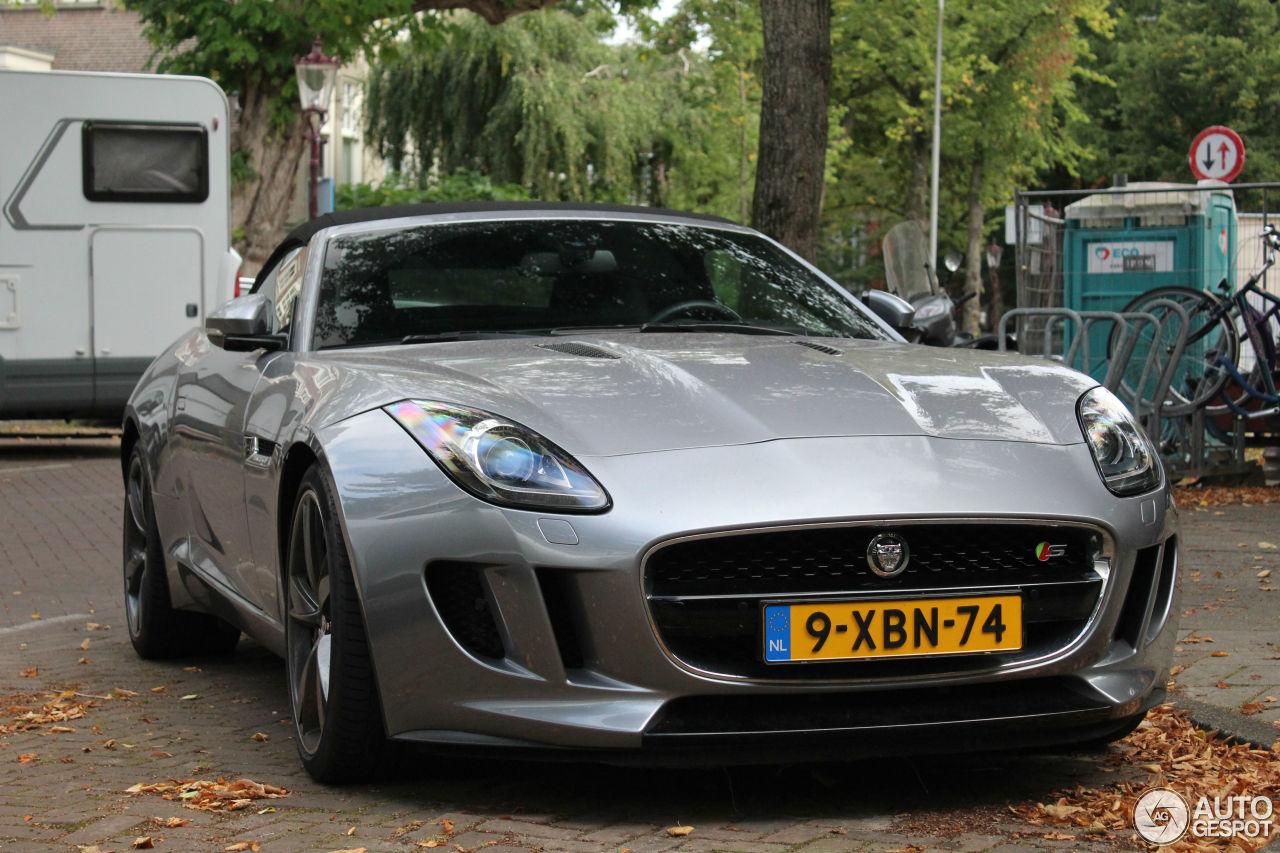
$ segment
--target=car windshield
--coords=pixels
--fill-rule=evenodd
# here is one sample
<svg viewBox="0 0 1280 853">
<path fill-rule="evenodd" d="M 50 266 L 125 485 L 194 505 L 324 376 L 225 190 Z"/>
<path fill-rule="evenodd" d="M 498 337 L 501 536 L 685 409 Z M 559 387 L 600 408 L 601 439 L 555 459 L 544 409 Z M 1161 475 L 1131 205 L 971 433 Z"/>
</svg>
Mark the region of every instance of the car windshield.
<svg viewBox="0 0 1280 853">
<path fill-rule="evenodd" d="M 883 339 L 888 337 L 873 320 L 825 280 L 759 236 L 684 224 L 622 221 L 534 219 L 419 225 L 339 235 L 327 243 L 315 323 L 315 349 L 503 334 L 547 334 L 621 328 L 661 331 L 712 330 Z"/>
</svg>

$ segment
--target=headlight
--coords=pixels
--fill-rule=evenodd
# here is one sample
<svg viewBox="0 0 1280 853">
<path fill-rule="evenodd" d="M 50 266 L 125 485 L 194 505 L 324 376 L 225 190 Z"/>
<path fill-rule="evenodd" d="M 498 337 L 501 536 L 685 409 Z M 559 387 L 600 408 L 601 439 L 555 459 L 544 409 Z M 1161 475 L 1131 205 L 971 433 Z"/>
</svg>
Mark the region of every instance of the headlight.
<svg viewBox="0 0 1280 853">
<path fill-rule="evenodd" d="M 610 507 L 609 495 L 572 456 L 527 428 L 482 411 L 427 401 L 403 401 L 384 408 L 458 485 L 481 499 L 518 508 L 564 511 L 603 511 Z"/>
<path fill-rule="evenodd" d="M 945 314 L 948 310 L 948 305 L 942 298 L 936 298 L 926 302 L 917 309 L 915 315 L 916 321 L 928 319 Z"/>
<path fill-rule="evenodd" d="M 1104 483 L 1112 493 L 1122 496 L 1137 494 L 1155 488 L 1161 481 L 1161 469 L 1157 453 L 1129 411 L 1114 394 L 1101 386 L 1083 394 L 1078 403 L 1078 417 L 1086 440 L 1091 450 Z"/>
</svg>

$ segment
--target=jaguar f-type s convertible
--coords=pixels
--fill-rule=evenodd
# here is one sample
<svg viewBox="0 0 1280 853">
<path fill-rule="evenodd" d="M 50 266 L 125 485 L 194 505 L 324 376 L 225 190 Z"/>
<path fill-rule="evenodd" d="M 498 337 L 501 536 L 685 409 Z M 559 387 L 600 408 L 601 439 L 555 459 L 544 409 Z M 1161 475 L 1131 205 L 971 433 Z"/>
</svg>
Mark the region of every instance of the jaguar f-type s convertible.
<svg viewBox="0 0 1280 853">
<path fill-rule="evenodd" d="M 333 213 L 301 225 L 275 250 L 250 292 L 217 309 L 153 363 L 134 391 L 124 419 L 124 592 L 132 645 L 146 658 L 231 649 L 242 633 L 285 657 L 297 749 L 312 776 L 330 783 L 369 776 L 388 742 L 615 760 L 752 762 L 1102 741 L 1125 734 L 1165 693 L 1177 600 L 1176 512 L 1156 452 L 1121 402 L 1093 379 L 1045 359 L 907 344 L 894 329 L 910 326 L 910 306 L 875 291 L 861 301 L 768 237 L 721 219 L 647 209 L 527 203 L 421 206 Z"/>
</svg>

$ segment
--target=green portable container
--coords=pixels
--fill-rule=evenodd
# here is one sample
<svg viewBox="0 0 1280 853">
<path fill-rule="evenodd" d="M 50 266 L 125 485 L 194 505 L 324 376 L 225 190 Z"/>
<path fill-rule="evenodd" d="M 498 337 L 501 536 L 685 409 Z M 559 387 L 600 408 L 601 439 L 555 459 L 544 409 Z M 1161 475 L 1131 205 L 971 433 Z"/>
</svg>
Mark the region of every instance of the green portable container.
<svg viewBox="0 0 1280 853">
<path fill-rule="evenodd" d="M 1063 252 L 1063 306 L 1075 310 L 1121 311 L 1135 296 L 1157 287 L 1174 284 L 1208 291 L 1224 279 L 1232 280 L 1237 231 L 1235 201 L 1228 185 L 1215 181 L 1192 185 L 1165 183 L 1136 183 L 1086 197 L 1066 207 Z M 1090 364 L 1081 366 L 1098 379 L 1105 373 L 1110 324 L 1096 324 L 1089 336 Z"/>
</svg>

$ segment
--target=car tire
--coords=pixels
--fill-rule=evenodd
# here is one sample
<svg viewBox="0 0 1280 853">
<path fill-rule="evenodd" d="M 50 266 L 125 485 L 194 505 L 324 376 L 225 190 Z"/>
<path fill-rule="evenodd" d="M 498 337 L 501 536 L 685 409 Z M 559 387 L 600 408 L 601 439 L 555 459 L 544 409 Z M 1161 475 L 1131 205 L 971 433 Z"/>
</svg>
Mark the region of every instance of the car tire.
<svg viewBox="0 0 1280 853">
<path fill-rule="evenodd" d="M 333 495 L 319 466 L 313 466 L 301 480 L 289 527 L 284 580 L 286 600 L 286 658 L 295 740 L 303 765 L 312 778 L 328 785 L 368 779 L 377 770 L 385 738 L 380 705 L 361 607 Z"/>
<path fill-rule="evenodd" d="M 235 648 L 240 636 L 239 630 L 209 614 L 179 612 L 172 607 L 161 541 L 155 516 L 148 468 L 142 444 L 135 444 L 130 453 L 125 473 L 125 497 L 122 522 L 123 578 L 126 619 L 130 640 L 137 654 L 144 659 L 165 659 L 193 652 L 226 653 Z"/>
</svg>

